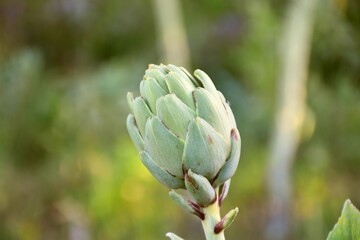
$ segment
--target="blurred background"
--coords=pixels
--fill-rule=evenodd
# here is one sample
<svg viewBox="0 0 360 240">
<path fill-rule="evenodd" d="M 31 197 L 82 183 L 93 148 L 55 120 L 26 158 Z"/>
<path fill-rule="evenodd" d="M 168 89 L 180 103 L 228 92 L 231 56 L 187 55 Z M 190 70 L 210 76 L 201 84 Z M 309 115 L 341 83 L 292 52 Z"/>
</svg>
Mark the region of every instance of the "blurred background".
<svg viewBox="0 0 360 240">
<path fill-rule="evenodd" d="M 185 66 L 191 71 L 199 68 L 207 72 L 231 104 L 242 138 L 242 154 L 238 170 L 233 178 L 230 193 L 222 208 L 222 215 L 237 205 L 240 213 L 226 233 L 227 239 L 325 239 L 338 218 L 344 201 L 348 198 L 359 208 L 360 202 L 360 2 L 356 0 L 299 0 L 295 1 L 275 0 L 246 1 L 188 0 L 32 0 L 0 0 L 0 239 L 62 239 L 79 240 L 102 239 L 165 239 L 164 233 L 171 231 L 187 239 L 204 239 L 199 220 L 185 213 L 168 198 L 167 190 L 150 175 L 142 164 L 126 130 L 125 120 L 129 110 L 126 103 L 126 92 L 131 91 L 138 95 L 138 87 L 148 63 L 172 63 Z"/>
</svg>

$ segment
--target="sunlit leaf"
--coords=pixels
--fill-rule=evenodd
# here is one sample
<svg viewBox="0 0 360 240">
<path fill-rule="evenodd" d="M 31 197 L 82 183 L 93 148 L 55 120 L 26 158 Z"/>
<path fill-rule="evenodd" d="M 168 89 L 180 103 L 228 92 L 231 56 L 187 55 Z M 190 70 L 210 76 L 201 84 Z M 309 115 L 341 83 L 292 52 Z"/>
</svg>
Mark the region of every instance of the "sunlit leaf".
<svg viewBox="0 0 360 240">
<path fill-rule="evenodd" d="M 334 229 L 330 232 L 328 237 L 327 240 L 359 240 L 360 238 L 360 213 L 358 209 L 349 201 L 351 200 L 347 200 L 344 205 L 341 216 L 340 217 L 337 223 L 334 227 Z"/>
</svg>

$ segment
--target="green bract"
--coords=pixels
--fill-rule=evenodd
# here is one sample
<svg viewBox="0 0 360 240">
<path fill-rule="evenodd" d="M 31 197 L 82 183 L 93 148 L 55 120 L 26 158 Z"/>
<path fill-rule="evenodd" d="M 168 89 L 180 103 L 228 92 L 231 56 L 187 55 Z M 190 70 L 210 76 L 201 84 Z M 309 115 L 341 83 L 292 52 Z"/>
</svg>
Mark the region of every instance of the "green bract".
<svg viewBox="0 0 360 240">
<path fill-rule="evenodd" d="M 217 90 L 208 75 L 199 69 L 194 72 L 195 78 L 188 73 L 184 68 L 180 68 L 173 65 L 149 65 L 144 77 L 140 84 L 140 92 L 141 96 L 134 98 L 132 93 L 128 93 L 128 103 L 132 112 L 127 119 L 127 126 L 129 133 L 139 152 L 142 161 L 151 173 L 164 185 L 172 189 L 185 188 L 185 176 L 190 168 L 193 173 L 204 177 L 215 187 L 222 184 L 234 174 L 238 164 L 241 144 L 240 137 L 233 114 L 222 93 Z"/>
</svg>

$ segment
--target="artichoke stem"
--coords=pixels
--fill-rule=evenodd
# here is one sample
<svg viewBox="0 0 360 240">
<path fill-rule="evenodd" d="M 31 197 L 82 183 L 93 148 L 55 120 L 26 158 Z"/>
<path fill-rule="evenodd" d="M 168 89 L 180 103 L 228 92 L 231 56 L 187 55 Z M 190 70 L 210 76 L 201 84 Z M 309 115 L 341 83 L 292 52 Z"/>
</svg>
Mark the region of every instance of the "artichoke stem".
<svg viewBox="0 0 360 240">
<path fill-rule="evenodd" d="M 221 221 L 220 212 L 220 207 L 218 203 L 218 200 L 216 201 L 210 205 L 204 208 L 202 208 L 203 212 L 204 212 L 205 218 L 202 222 L 202 224 L 206 238 L 206 240 L 225 240 L 224 231 L 222 231 L 216 234 L 214 230 L 215 227 L 218 222 Z M 217 191 L 215 192 L 218 192 L 218 188 Z"/>
</svg>

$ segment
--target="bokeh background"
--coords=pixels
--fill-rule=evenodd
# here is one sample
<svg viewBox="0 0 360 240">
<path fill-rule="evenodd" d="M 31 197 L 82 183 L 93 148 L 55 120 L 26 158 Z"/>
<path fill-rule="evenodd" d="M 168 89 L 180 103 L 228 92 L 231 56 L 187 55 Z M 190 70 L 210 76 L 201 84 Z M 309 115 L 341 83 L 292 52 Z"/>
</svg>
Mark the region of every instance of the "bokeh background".
<svg viewBox="0 0 360 240">
<path fill-rule="evenodd" d="M 138 94 L 138 86 L 149 63 L 172 63 L 184 65 L 192 71 L 198 68 L 206 71 L 231 103 L 242 138 L 242 154 L 237 173 L 233 178 L 229 195 L 222 208 L 223 214 L 235 206 L 239 207 L 239 215 L 226 234 L 229 239 L 269 239 L 273 208 L 272 200 L 274 194 L 268 184 L 272 177 L 268 172 L 276 130 L 287 127 L 285 123 L 276 129 L 276 120 L 283 101 L 281 93 L 284 79 L 284 56 L 290 47 L 284 43 L 288 24 L 292 15 L 306 16 L 299 20 L 312 19 L 307 24 L 309 36 L 297 44 L 305 44 L 305 76 L 300 86 L 304 86 L 303 108 L 303 120 L 295 132 L 294 154 L 286 160 L 287 182 L 291 195 L 289 217 L 284 231 L 289 235 L 277 239 L 325 239 L 340 214 L 343 203 L 348 197 L 360 208 L 360 2 L 356 0 L 318 0 L 308 16 L 296 2 L 281 0 L 237 1 L 197 0 L 131 0 L 0 0 L 0 239 L 65 239 L 76 240 L 103 239 L 164 239 L 166 231 L 172 231 L 187 239 L 204 239 L 201 226 L 195 217 L 187 215 L 168 198 L 167 190 L 150 175 L 142 164 L 126 130 L 125 120 L 129 110 L 126 103 L 126 92 L 132 91 Z"/>
</svg>

